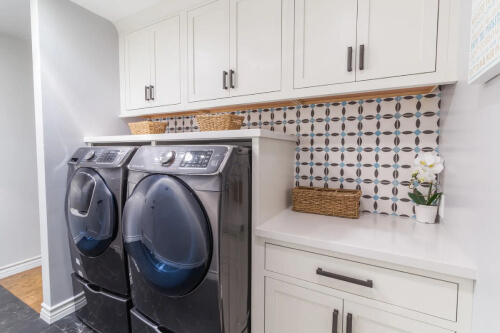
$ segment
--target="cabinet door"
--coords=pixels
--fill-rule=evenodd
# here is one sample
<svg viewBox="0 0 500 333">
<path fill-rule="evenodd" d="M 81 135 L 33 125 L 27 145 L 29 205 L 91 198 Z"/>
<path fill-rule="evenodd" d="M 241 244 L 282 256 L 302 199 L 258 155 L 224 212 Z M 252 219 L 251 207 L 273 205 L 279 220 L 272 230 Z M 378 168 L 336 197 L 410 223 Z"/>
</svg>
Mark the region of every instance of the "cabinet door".
<svg viewBox="0 0 500 333">
<path fill-rule="evenodd" d="M 188 12 L 188 62 L 189 102 L 215 99 L 229 97 L 228 80 L 226 75 L 227 82 L 226 89 L 224 89 L 223 82 L 223 72 L 229 72 L 229 5 L 228 0 L 220 0 Z"/>
<path fill-rule="evenodd" d="M 356 55 L 356 36 L 357 2 L 352 0 L 295 0 L 295 34 L 294 57 L 294 87 L 299 88 L 335 84 L 355 81 Z M 352 59 L 352 66 L 348 66 L 348 59 Z"/>
<path fill-rule="evenodd" d="M 358 65 L 357 80 L 366 80 L 423 73 L 436 71 L 436 51 L 439 1 L 433 0 L 358 0 L 359 5 L 358 28 L 358 53 L 364 44 L 364 64 L 360 63 L 361 53 L 358 59 Z"/>
<path fill-rule="evenodd" d="M 342 326 L 343 300 L 324 294 L 290 284 L 272 279 L 266 277 L 265 286 L 265 333 L 272 333 L 342 333 Z M 337 327 L 333 328 L 336 321 Z"/>
<path fill-rule="evenodd" d="M 181 92 L 180 88 L 181 84 L 180 69 L 180 18 L 177 16 L 156 24 L 153 28 L 154 48 L 154 69 L 152 73 L 153 98 L 152 106 L 160 106 L 178 104 L 181 102 Z"/>
<path fill-rule="evenodd" d="M 393 314 L 344 300 L 344 332 L 349 333 L 399 333 L 403 332 L 410 333 L 452 333 L 451 331 L 404 317 Z"/>
<path fill-rule="evenodd" d="M 233 78 L 233 87 L 231 91 L 231 96 L 238 96 L 277 91 L 281 90 L 282 58 L 282 0 L 231 0 L 230 8 L 231 64 L 230 68 L 234 71 Z"/>
<path fill-rule="evenodd" d="M 151 83 L 151 77 L 152 39 L 151 26 L 128 34 L 124 37 L 125 61 L 125 79 L 126 109 L 131 110 L 149 107 L 151 104 L 149 100 L 149 91 L 145 91 L 148 86 L 148 90 Z"/>
</svg>

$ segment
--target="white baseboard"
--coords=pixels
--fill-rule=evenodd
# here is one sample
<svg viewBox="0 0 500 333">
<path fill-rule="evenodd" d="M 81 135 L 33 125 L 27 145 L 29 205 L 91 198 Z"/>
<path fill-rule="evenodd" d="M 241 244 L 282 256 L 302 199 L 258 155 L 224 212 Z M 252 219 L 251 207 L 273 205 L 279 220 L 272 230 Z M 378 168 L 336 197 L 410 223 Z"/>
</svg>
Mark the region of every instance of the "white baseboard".
<svg viewBox="0 0 500 333">
<path fill-rule="evenodd" d="M 6 266 L 0 267 L 0 279 L 2 279 L 22 272 L 36 267 L 41 266 L 41 256 L 37 256 L 32 258 L 28 259 L 15 263 Z"/>
<path fill-rule="evenodd" d="M 82 307 L 86 304 L 86 300 L 83 292 L 60 303 L 53 306 L 52 307 L 42 302 L 42 307 L 40 315 L 40 318 L 46 322 L 46 323 L 51 324 L 64 317 L 74 312 Z"/>
</svg>

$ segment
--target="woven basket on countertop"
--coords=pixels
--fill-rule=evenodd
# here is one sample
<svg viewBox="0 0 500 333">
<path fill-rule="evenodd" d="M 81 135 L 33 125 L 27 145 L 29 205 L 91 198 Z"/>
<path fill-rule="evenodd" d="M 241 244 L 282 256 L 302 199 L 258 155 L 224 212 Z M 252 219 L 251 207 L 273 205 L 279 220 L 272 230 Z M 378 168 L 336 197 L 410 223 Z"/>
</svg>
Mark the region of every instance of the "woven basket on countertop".
<svg viewBox="0 0 500 333">
<path fill-rule="evenodd" d="M 293 202 L 292 211 L 318 214 L 323 215 L 343 217 L 356 219 L 359 218 L 359 204 L 362 193 L 360 190 L 339 189 L 335 189 L 311 187 L 299 187 L 294 188 L 292 191 Z"/>
<path fill-rule="evenodd" d="M 149 134 L 161 134 L 165 133 L 166 129 L 167 123 L 163 122 L 143 121 L 141 122 L 137 122 L 128 124 L 132 134 L 134 135 Z"/>
<path fill-rule="evenodd" d="M 244 116 L 239 116 L 231 114 L 224 114 L 222 115 L 201 115 L 195 116 L 201 131 L 215 131 L 232 130 L 236 130 L 241 129 L 242 124 L 244 120 Z"/>
</svg>

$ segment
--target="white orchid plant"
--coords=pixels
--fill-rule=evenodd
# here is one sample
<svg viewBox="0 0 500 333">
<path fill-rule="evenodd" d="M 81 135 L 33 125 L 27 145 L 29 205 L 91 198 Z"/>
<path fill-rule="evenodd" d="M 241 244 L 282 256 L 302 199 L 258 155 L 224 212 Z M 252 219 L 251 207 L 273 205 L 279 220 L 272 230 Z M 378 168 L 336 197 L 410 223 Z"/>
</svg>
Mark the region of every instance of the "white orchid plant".
<svg viewBox="0 0 500 333">
<path fill-rule="evenodd" d="M 438 190 L 437 185 L 438 187 L 437 175 L 443 171 L 444 167 L 444 159 L 434 153 L 428 152 L 419 154 L 415 160 L 415 166 L 409 188 L 413 190 L 413 193 L 408 193 L 409 197 L 418 205 L 435 206 L 439 204 L 442 194 Z M 418 185 L 424 184 L 425 183 L 429 184 L 428 196 L 423 195 L 417 188 Z"/>
</svg>

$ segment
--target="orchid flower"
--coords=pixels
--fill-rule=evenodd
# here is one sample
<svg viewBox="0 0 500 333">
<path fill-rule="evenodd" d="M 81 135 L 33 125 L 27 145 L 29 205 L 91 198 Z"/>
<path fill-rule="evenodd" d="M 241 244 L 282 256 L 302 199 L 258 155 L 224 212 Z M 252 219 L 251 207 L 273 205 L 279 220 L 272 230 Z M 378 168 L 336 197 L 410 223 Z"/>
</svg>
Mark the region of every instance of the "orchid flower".
<svg viewBox="0 0 500 333">
<path fill-rule="evenodd" d="M 409 188 L 413 189 L 413 193 L 409 193 L 410 198 L 416 203 L 420 205 L 434 205 L 438 203 L 442 193 L 438 193 L 437 188 L 437 175 L 443 171 L 444 167 L 444 159 L 436 154 L 435 153 L 425 152 L 418 155 L 415 160 L 415 165 Z M 415 186 L 428 182 L 429 186 L 428 196 L 424 196 Z"/>
<path fill-rule="evenodd" d="M 435 153 L 425 152 L 427 153 L 419 154 L 417 157 L 415 161 L 415 166 L 417 167 L 421 167 L 423 170 L 432 172 L 432 173 L 437 175 L 443 171 L 444 167 L 443 162 L 444 164 L 444 159 L 440 157 L 436 154 Z"/>
</svg>

